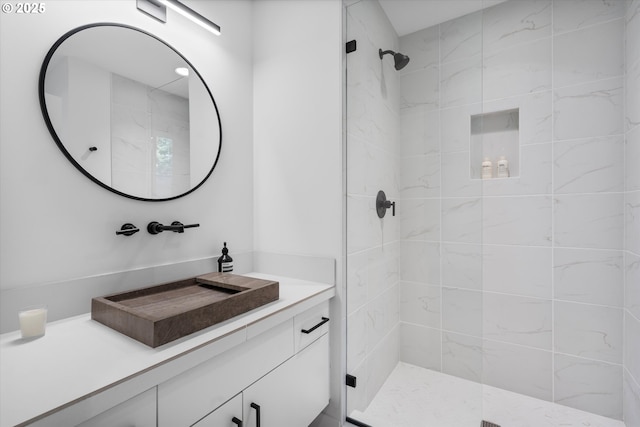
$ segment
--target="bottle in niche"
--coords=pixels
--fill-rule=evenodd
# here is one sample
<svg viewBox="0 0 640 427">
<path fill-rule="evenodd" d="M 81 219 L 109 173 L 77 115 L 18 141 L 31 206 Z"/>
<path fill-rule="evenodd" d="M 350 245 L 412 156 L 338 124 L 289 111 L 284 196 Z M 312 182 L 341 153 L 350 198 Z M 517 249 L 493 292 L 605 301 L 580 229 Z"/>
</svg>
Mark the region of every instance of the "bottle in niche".
<svg viewBox="0 0 640 427">
<path fill-rule="evenodd" d="M 218 272 L 233 272 L 233 260 L 228 254 L 228 250 L 226 246 L 226 242 L 224 242 L 224 246 L 222 250 L 222 255 L 218 259 Z"/>
<path fill-rule="evenodd" d="M 498 178 L 506 178 L 510 176 L 509 171 L 509 167 L 508 160 L 506 160 L 505 156 L 501 156 L 497 163 L 497 172 Z"/>
<path fill-rule="evenodd" d="M 487 157 L 485 157 L 482 163 L 481 175 L 482 179 L 491 179 L 493 176 L 493 169 L 491 160 Z"/>
</svg>

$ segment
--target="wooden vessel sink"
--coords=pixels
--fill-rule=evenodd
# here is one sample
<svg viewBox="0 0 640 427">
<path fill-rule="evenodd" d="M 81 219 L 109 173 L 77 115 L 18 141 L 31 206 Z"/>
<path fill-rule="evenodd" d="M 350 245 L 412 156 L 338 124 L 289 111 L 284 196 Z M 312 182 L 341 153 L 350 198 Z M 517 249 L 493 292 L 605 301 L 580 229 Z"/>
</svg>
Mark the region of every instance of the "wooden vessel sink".
<svg viewBox="0 0 640 427">
<path fill-rule="evenodd" d="M 271 302 L 279 299 L 279 282 L 225 273 L 216 272 L 178 281 L 92 299 L 91 310 L 92 319 L 154 348 L 231 318 Z"/>
</svg>

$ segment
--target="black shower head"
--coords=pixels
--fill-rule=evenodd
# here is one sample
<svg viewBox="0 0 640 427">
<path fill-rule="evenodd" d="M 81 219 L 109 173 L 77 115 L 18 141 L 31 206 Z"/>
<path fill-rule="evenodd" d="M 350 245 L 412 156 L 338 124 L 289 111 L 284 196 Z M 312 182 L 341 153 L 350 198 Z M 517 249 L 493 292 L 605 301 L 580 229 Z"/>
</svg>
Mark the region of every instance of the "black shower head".
<svg viewBox="0 0 640 427">
<path fill-rule="evenodd" d="M 401 53 L 397 53 L 390 50 L 384 51 L 381 50 L 383 49 L 379 49 L 379 56 L 381 60 L 385 54 L 392 54 L 394 58 L 395 68 L 396 70 L 400 70 L 406 66 L 409 63 L 410 59 L 409 57 Z"/>
</svg>

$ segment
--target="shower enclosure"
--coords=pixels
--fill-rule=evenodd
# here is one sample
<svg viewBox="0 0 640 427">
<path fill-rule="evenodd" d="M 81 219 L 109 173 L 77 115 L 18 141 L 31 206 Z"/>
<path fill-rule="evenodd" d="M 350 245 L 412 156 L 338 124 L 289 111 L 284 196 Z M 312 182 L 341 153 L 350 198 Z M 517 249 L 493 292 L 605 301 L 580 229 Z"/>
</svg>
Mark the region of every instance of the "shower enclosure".
<svg viewBox="0 0 640 427">
<path fill-rule="evenodd" d="M 355 50 L 346 55 L 347 262 L 347 416 L 355 425 L 429 427 L 479 427 L 484 420 L 504 427 L 574 425 L 640 427 L 640 65 L 640 0 L 510 0 L 407 34 L 398 34 L 378 0 L 345 0 L 346 42 L 355 40 Z M 377 215 L 376 197 L 381 189 L 393 206 L 382 219 Z"/>
</svg>

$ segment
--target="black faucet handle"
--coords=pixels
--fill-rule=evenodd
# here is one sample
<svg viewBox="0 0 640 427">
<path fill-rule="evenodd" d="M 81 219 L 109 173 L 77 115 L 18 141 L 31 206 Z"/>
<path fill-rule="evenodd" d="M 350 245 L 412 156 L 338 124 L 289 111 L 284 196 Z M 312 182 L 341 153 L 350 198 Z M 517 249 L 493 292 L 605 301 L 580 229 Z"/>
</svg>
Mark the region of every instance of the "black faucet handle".
<svg viewBox="0 0 640 427">
<path fill-rule="evenodd" d="M 178 221 L 173 221 L 171 225 L 166 226 L 156 221 L 151 221 L 147 227 L 147 231 L 151 234 L 158 234 L 164 231 L 171 231 L 179 233 L 183 233 L 185 228 L 190 228 L 199 227 L 199 224 L 193 224 L 185 225 Z"/>
</svg>

